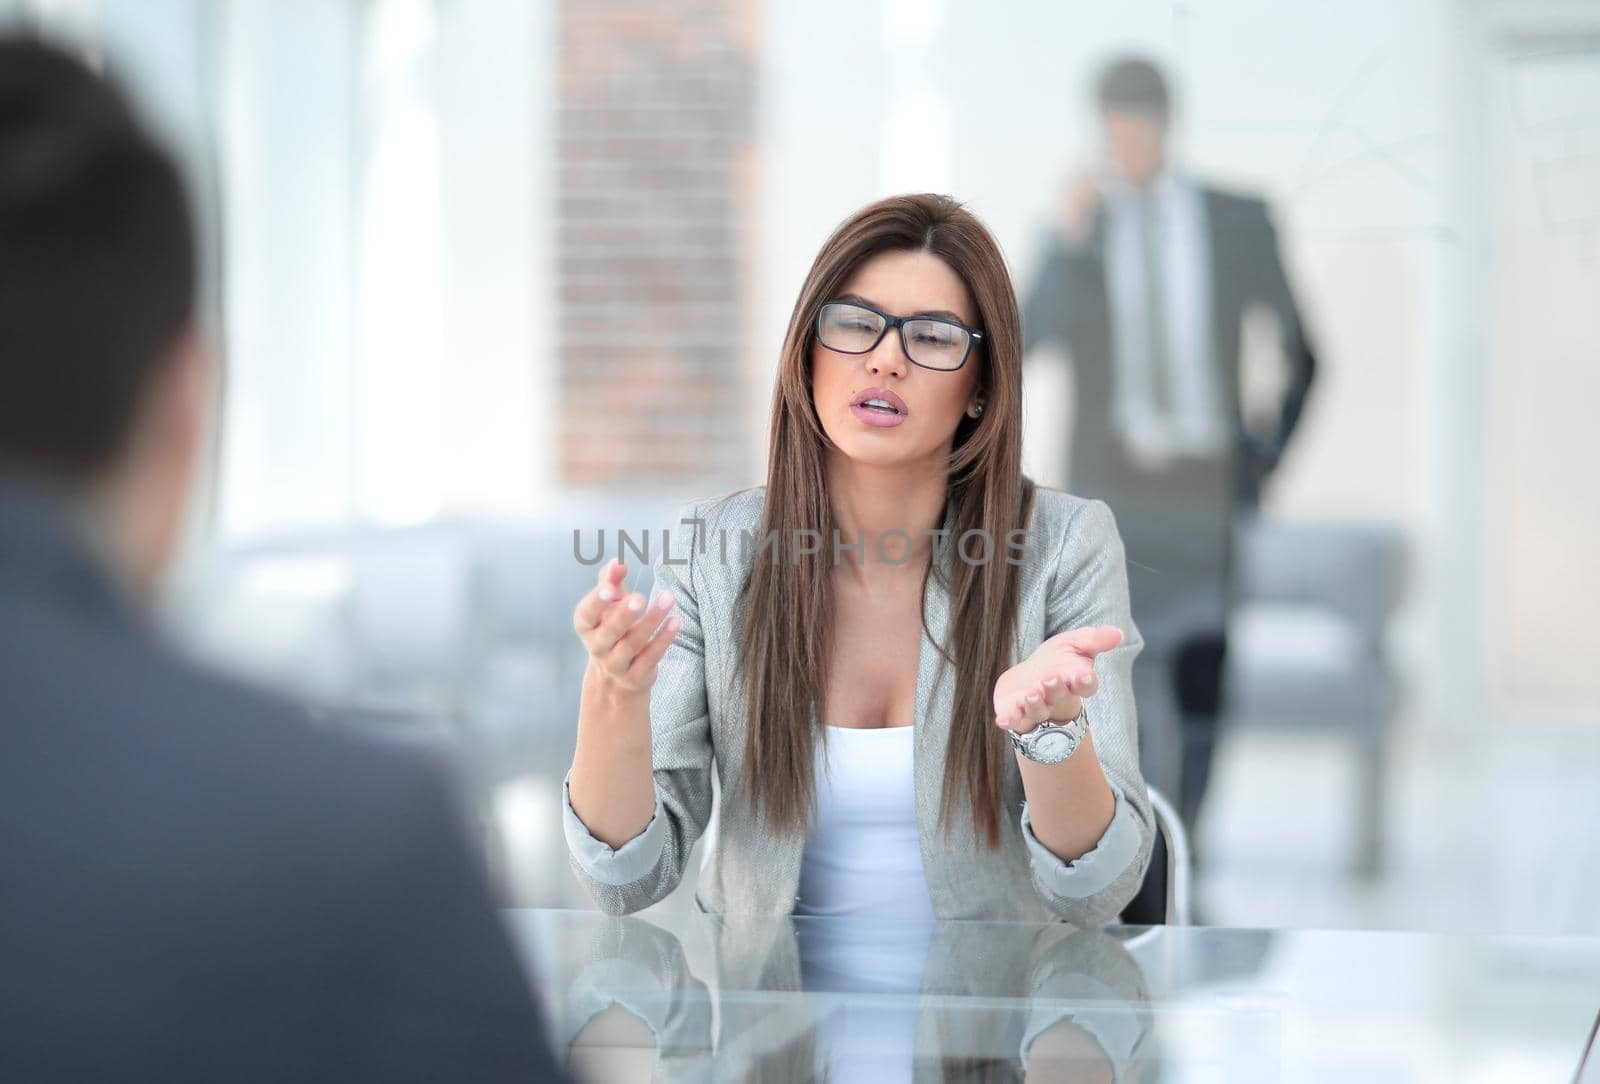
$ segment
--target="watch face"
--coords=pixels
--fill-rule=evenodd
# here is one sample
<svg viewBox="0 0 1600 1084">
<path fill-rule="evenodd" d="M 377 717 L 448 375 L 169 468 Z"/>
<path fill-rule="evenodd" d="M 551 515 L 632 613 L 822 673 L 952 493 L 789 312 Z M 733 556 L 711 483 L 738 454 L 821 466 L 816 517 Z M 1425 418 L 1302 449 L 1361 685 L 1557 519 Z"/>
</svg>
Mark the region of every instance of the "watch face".
<svg viewBox="0 0 1600 1084">
<path fill-rule="evenodd" d="M 1073 739 L 1066 733 L 1059 731 L 1050 731 L 1039 736 L 1034 745 L 1034 752 L 1039 757 L 1052 760 L 1063 759 L 1068 756 L 1074 747 Z"/>
</svg>

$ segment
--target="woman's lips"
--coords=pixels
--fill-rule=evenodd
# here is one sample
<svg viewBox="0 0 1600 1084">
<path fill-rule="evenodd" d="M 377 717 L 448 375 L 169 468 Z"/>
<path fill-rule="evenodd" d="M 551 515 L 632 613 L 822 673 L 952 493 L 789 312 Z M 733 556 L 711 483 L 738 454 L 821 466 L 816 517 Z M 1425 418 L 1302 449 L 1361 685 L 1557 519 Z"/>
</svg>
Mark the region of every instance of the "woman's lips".
<svg viewBox="0 0 1600 1084">
<path fill-rule="evenodd" d="M 859 391 L 852 400 L 850 408 L 855 417 L 864 424 L 878 428 L 890 428 L 900 425 L 910 413 L 903 400 L 892 390 L 880 387 L 871 387 Z"/>
<path fill-rule="evenodd" d="M 863 423 L 874 427 L 887 428 L 898 426 L 906 420 L 906 415 L 890 410 L 858 404 L 853 404 L 850 409 L 853 415 Z"/>
</svg>

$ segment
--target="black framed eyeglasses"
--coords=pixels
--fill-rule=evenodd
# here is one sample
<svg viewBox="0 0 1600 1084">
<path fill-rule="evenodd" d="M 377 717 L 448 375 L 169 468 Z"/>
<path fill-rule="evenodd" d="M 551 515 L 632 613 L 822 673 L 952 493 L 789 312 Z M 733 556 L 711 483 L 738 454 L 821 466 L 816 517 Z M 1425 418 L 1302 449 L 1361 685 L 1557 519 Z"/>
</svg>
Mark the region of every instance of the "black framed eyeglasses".
<svg viewBox="0 0 1600 1084">
<path fill-rule="evenodd" d="M 898 328 L 902 347 L 908 359 L 919 366 L 940 371 L 951 371 L 962 368 L 974 344 L 983 342 L 984 334 L 951 318 L 924 315 L 901 317 L 892 316 L 859 299 L 826 301 L 819 309 L 816 321 L 816 334 L 821 345 L 836 352 L 855 355 L 871 353 L 891 328 Z"/>
</svg>

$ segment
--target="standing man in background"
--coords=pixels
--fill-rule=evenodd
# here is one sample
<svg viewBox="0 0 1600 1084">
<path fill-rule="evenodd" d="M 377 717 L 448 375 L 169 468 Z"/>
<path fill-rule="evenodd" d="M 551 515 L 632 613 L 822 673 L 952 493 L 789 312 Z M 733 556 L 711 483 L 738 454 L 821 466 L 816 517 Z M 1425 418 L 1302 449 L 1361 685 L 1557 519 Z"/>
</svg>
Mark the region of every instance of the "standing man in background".
<svg viewBox="0 0 1600 1084">
<path fill-rule="evenodd" d="M 197 242 L 185 188 L 170 155 L 150 138 L 118 90 L 68 53 L 25 36 L 0 33 L 0 651 L 0 1081 L 546 1081 L 563 1077 L 546 1046 L 532 990 L 443 771 L 409 751 L 313 724 L 304 709 L 188 663 L 162 642 L 149 620 L 161 576 L 173 556 L 207 429 L 216 371 L 196 323 Z"/>
<path fill-rule="evenodd" d="M 1127 57 L 1110 62 L 1098 79 L 1097 100 L 1105 143 L 1105 169 L 1074 181 L 1024 308 L 1024 351 L 1054 342 L 1069 351 L 1076 384 L 1068 489 L 1107 501 L 1116 515 L 1126 548 L 1133 611 L 1147 645 L 1134 671 L 1144 775 L 1150 784 L 1175 798 L 1186 826 L 1194 828 L 1208 779 L 1222 690 L 1235 520 L 1257 510 L 1264 482 L 1281 461 L 1312 384 L 1316 363 L 1287 280 L 1268 208 L 1261 199 L 1211 187 L 1171 163 L 1168 152 L 1172 99 L 1159 67 L 1143 58 Z M 1275 316 L 1289 373 L 1271 424 L 1264 433 L 1247 424 L 1241 405 L 1241 324 L 1248 308 L 1262 305 Z"/>
</svg>

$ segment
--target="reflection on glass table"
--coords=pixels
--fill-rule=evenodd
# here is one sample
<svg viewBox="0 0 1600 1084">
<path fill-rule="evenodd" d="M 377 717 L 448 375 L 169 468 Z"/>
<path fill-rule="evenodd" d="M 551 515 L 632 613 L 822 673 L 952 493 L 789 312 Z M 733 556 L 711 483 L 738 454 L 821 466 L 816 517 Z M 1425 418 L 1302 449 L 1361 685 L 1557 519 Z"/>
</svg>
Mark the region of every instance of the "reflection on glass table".
<svg viewBox="0 0 1600 1084">
<path fill-rule="evenodd" d="M 768 918 L 672 913 L 615 919 L 594 912 L 515 910 L 506 914 L 532 961 L 557 1044 L 581 1080 L 612 1081 L 1009 1081 L 1571 1081 L 1589 1045 L 1600 1004 L 1600 939 L 1472 937 L 1401 933 L 1124 927 L 1090 932 L 1059 924 L 944 922 L 925 924 L 888 919 Z"/>
</svg>

